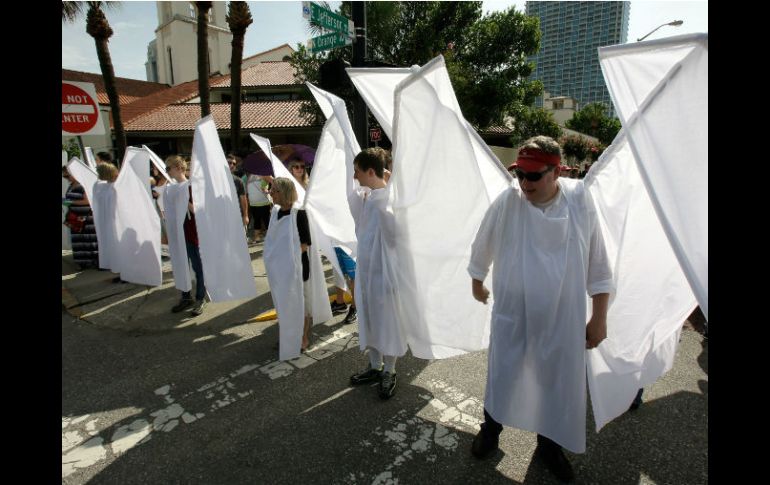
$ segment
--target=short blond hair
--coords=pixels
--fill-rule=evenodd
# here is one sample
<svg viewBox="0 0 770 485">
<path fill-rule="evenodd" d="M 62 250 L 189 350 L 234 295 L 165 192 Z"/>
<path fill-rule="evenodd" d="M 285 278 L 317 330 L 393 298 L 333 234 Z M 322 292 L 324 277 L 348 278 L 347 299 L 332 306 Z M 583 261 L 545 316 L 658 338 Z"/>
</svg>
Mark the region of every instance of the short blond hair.
<svg viewBox="0 0 770 485">
<path fill-rule="evenodd" d="M 117 179 L 119 172 L 116 166 L 111 163 L 104 162 L 97 164 L 96 169 L 99 180 L 105 180 L 103 181 L 113 182 Z"/>
<path fill-rule="evenodd" d="M 165 161 L 167 168 L 179 168 L 183 173 L 187 168 L 187 163 L 184 158 L 179 155 L 172 155 L 167 157 Z"/>
<path fill-rule="evenodd" d="M 272 186 L 275 191 L 281 194 L 281 197 L 284 202 L 292 204 L 297 201 L 298 197 L 297 193 L 296 188 L 293 181 L 287 178 L 283 177 L 276 177 L 272 182 Z"/>
</svg>

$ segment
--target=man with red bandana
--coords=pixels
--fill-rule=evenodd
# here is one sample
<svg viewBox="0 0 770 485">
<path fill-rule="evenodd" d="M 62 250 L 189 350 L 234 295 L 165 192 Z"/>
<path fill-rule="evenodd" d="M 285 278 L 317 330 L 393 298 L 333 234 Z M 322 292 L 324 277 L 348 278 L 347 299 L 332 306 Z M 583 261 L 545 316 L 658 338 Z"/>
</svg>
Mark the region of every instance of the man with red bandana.
<svg viewBox="0 0 770 485">
<path fill-rule="evenodd" d="M 491 456 L 498 448 L 499 435 L 505 425 L 536 432 L 538 445 L 535 454 L 561 481 L 574 480 L 571 464 L 562 451 L 562 445 L 574 453 L 585 453 L 586 394 L 586 350 L 595 348 L 607 336 L 606 319 L 609 296 L 613 289 L 612 276 L 592 199 L 580 180 L 561 178 L 561 151 L 557 142 L 550 137 L 538 136 L 525 141 L 520 148 L 515 168 L 511 167 L 518 180 L 495 200 L 486 213 L 473 244 L 469 268 L 474 299 L 486 304 L 491 292 L 483 285 L 490 267 L 494 263 L 492 288 L 493 304 L 484 413 L 485 421 L 473 442 L 471 453 L 481 459 Z M 588 295 L 592 300 L 592 315 L 586 325 Z"/>
</svg>

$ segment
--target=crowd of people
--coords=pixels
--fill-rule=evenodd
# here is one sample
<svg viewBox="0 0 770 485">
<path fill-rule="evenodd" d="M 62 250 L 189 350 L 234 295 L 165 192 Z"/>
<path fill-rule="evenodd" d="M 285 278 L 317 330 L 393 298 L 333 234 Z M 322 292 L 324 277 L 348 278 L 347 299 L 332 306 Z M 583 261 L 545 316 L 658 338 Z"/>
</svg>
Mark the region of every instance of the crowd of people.
<svg viewBox="0 0 770 485">
<path fill-rule="evenodd" d="M 483 425 L 472 443 L 472 455 L 483 460 L 496 452 L 503 426 L 512 426 L 537 432 L 537 454 L 560 480 L 571 480 L 575 475 L 559 443 L 574 443 L 585 430 L 586 371 L 584 349 L 593 349 L 607 337 L 607 309 L 612 286 L 612 275 L 591 198 L 579 181 L 567 180 L 572 170 L 562 164 L 560 145 L 551 138 L 540 136 L 529 139 L 520 148 L 517 161 L 508 168 L 518 182 L 511 185 L 488 209 L 475 238 L 468 270 L 469 290 L 475 299 L 485 304 L 494 293 Z M 390 153 L 380 148 L 367 148 L 354 157 L 354 178 L 360 186 L 351 204 L 359 204 L 355 230 L 358 244 L 356 261 L 342 247 L 334 247 L 343 274 L 337 276 L 334 303 L 321 302 L 337 315 L 349 311 L 343 322 L 358 322 L 361 348 L 367 348 L 367 367 L 349 377 L 353 386 L 377 382 L 377 393 L 382 400 L 392 398 L 397 388 L 396 360 L 408 350 L 396 309 L 391 307 L 387 292 L 393 292 L 384 273 L 383 247 L 389 239 L 383 232 L 393 214 L 387 210 L 387 188 L 392 168 Z M 285 178 L 244 173 L 239 156 L 228 156 L 245 235 L 251 245 L 264 239 L 264 262 L 279 321 L 281 357 L 293 355 L 289 342 L 298 341 L 302 353 L 309 348 L 316 301 L 312 287 L 314 273 L 312 229 L 305 211 L 296 207 L 297 193 L 295 182 L 306 189 L 310 177 L 304 161 L 290 158 L 285 163 L 295 181 Z M 84 268 L 94 267 L 98 260 L 98 244 L 89 203 L 82 186 L 63 169 L 63 176 L 71 181 L 65 203 L 79 224 L 71 224 L 74 261 Z M 191 308 L 192 315 L 202 314 L 206 304 L 206 292 L 190 186 L 183 229 L 187 258 L 196 278 L 195 293 L 186 290 L 171 311 L 176 313 Z M 167 174 L 179 184 L 189 178 L 189 162 L 175 154 L 165 160 Z M 155 168 L 150 180 L 159 215 L 164 218 L 163 194 L 168 182 Z M 97 169 L 100 179 L 113 183 L 119 172 L 106 154 L 100 153 Z M 491 266 L 495 274 L 491 291 L 483 285 Z M 592 317 L 586 322 L 586 294 L 592 298 Z M 346 286 L 354 298 L 348 310 L 343 297 Z M 524 266 L 538 278 L 526 278 L 520 268 Z M 166 245 L 168 228 L 163 229 L 162 241 Z"/>
</svg>

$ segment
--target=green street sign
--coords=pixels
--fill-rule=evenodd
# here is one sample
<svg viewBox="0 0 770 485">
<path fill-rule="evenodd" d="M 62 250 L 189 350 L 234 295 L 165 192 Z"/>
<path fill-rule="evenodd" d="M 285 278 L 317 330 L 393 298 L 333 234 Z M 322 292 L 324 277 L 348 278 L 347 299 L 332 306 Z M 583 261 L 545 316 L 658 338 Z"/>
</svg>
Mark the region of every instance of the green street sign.
<svg viewBox="0 0 770 485">
<path fill-rule="evenodd" d="M 307 43 L 308 48 L 313 53 L 345 46 L 352 44 L 352 39 L 338 32 L 334 32 L 329 34 L 324 35 L 310 39 Z"/>
<path fill-rule="evenodd" d="M 302 6 L 303 18 L 307 19 L 319 25 L 324 29 L 343 34 L 352 37 L 354 36 L 354 23 L 349 19 L 343 16 L 339 15 L 312 2 L 303 1 Z"/>
</svg>

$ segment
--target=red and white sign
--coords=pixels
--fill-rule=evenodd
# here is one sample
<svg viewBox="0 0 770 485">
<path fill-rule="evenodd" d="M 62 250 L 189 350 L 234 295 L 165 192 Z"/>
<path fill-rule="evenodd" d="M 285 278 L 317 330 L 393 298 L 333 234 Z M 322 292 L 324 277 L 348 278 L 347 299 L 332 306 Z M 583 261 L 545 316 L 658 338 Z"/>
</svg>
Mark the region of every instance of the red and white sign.
<svg viewBox="0 0 770 485">
<path fill-rule="evenodd" d="M 369 132 L 371 141 L 374 142 L 380 141 L 382 133 L 381 128 L 371 128 Z"/>
<path fill-rule="evenodd" d="M 62 81 L 62 136 L 85 135 L 100 135 L 105 134 L 104 126 L 100 119 L 98 100 L 94 84 L 68 81 Z"/>
</svg>

